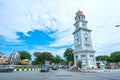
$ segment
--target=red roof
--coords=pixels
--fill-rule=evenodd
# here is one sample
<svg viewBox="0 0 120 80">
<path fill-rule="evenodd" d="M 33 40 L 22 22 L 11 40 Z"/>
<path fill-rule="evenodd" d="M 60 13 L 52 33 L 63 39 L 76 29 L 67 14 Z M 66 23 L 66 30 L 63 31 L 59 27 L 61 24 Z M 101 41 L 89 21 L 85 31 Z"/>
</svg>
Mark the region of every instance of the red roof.
<svg viewBox="0 0 120 80">
<path fill-rule="evenodd" d="M 8 58 L 4 58 L 1 60 L 7 61 L 10 59 Z"/>
</svg>

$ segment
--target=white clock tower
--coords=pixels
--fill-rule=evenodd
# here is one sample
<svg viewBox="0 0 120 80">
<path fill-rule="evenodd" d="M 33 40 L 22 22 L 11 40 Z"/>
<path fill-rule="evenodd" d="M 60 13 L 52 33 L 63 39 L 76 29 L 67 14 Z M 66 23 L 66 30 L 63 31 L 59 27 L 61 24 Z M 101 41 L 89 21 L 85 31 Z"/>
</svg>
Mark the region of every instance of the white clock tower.
<svg viewBox="0 0 120 80">
<path fill-rule="evenodd" d="M 74 54 L 74 62 L 76 66 L 77 61 L 82 61 L 82 65 L 81 63 L 82 66 L 82 69 L 95 68 L 96 68 L 95 52 L 95 50 L 93 50 L 92 42 L 91 37 L 91 31 L 93 30 L 88 29 L 87 26 L 88 21 L 85 20 L 85 16 L 82 11 L 78 10 L 76 13 L 75 22 L 74 27 L 75 25 L 75 31 L 73 32 L 74 38 L 74 43 L 75 47 Z"/>
</svg>

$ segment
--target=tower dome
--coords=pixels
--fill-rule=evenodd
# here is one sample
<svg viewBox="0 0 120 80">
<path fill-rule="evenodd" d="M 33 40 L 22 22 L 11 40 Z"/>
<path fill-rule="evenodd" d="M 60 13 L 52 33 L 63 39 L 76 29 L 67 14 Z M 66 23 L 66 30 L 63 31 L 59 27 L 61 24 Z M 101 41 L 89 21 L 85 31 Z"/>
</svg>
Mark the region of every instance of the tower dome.
<svg viewBox="0 0 120 80">
<path fill-rule="evenodd" d="M 83 11 L 79 10 L 76 12 L 76 16 L 78 16 L 83 15 Z"/>
</svg>

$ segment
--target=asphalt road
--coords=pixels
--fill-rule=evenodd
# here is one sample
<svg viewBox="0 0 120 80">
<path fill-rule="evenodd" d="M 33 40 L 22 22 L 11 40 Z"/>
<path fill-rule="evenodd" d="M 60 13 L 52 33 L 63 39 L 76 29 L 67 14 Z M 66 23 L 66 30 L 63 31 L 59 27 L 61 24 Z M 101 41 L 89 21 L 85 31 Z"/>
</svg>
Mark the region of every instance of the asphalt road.
<svg viewBox="0 0 120 80">
<path fill-rule="evenodd" d="M 48 72 L 31 71 L 24 71 L 8 72 L 0 72 L 0 80 L 120 80 L 120 72 L 107 72 L 91 73 L 75 72 L 71 72 L 67 70 L 60 69 L 58 70 L 51 70 Z"/>
</svg>

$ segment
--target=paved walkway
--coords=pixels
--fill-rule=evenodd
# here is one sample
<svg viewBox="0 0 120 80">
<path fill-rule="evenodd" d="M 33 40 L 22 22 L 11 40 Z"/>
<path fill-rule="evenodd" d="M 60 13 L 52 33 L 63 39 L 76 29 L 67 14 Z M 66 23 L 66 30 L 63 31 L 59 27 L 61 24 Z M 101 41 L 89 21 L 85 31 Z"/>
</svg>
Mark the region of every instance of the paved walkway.
<svg viewBox="0 0 120 80">
<path fill-rule="evenodd" d="M 85 70 L 86 72 L 119 72 L 120 70 L 120 69 L 99 69 L 93 70 L 95 69 L 91 70 L 93 69 L 89 70 Z M 83 71 L 84 71 L 84 70 L 83 70 Z"/>
</svg>

